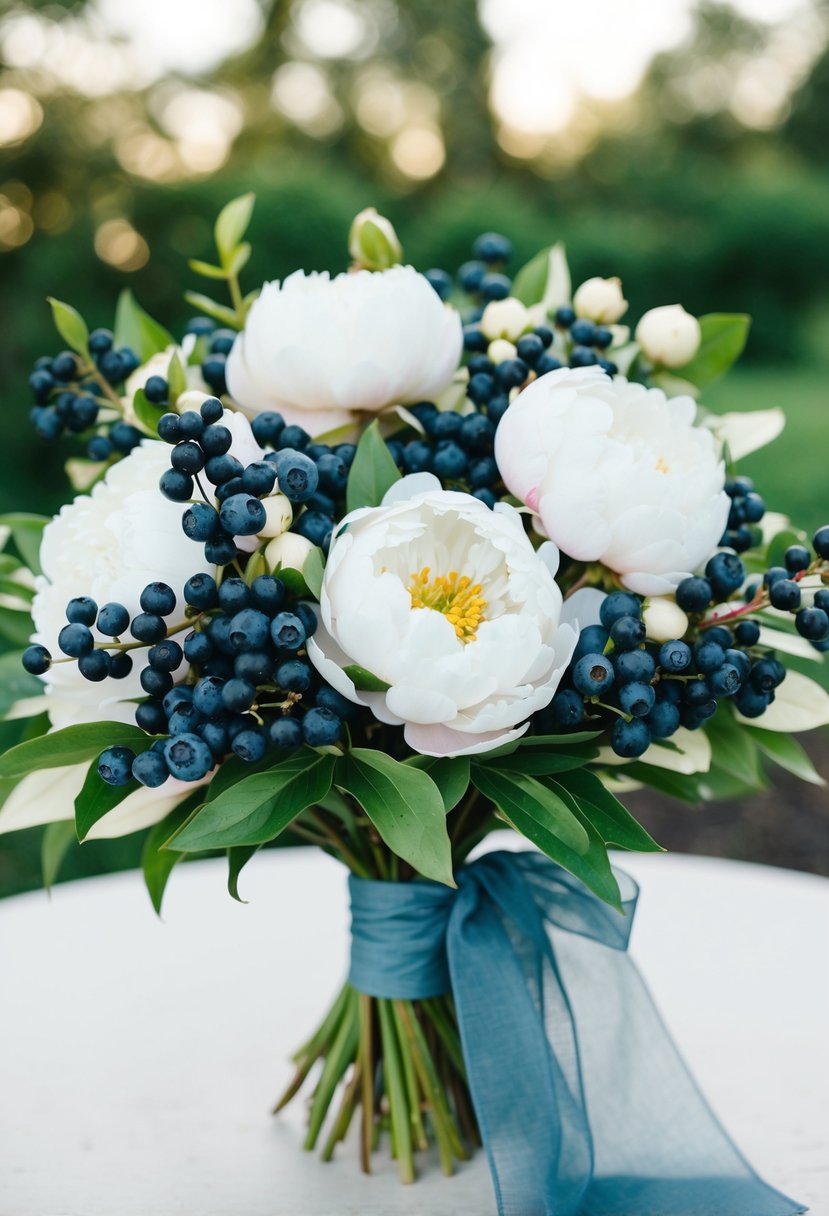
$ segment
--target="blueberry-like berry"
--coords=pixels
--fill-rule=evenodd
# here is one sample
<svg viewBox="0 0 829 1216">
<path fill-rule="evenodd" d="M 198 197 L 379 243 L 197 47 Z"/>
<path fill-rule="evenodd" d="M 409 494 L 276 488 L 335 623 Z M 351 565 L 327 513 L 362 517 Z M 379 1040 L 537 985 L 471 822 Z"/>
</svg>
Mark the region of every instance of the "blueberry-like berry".
<svg viewBox="0 0 829 1216">
<path fill-rule="evenodd" d="M 651 742 L 651 733 L 646 723 L 640 718 L 635 718 L 629 722 L 622 718 L 617 718 L 611 732 L 611 747 L 616 754 L 625 758 L 635 758 L 642 755 L 647 749 Z"/>
<path fill-rule="evenodd" d="M 159 670 L 151 666 L 146 666 L 141 672 L 139 678 L 141 686 L 148 694 L 157 697 L 163 697 L 173 686 L 173 678 L 170 672 L 166 670 Z"/>
<path fill-rule="evenodd" d="M 72 623 L 63 627 L 58 636 L 58 644 L 61 651 L 69 657 L 78 658 L 91 652 L 94 646 L 93 636 L 88 626 L 78 623 Z"/>
<path fill-rule="evenodd" d="M 135 759 L 135 754 L 131 749 L 124 747 L 113 747 L 105 750 L 98 759 L 97 772 L 104 782 L 113 786 L 122 786 L 128 784 L 131 778 L 132 765 Z"/>
<path fill-rule="evenodd" d="M 49 668 L 51 664 L 51 655 L 47 648 L 38 644 L 32 644 L 23 653 L 21 660 L 24 669 L 32 675 L 43 675 Z"/>
<path fill-rule="evenodd" d="M 204 573 L 199 573 L 187 580 L 183 589 L 183 597 L 188 605 L 202 611 L 208 610 L 216 605 L 218 601 L 218 595 L 216 583 L 211 575 Z"/>
<path fill-rule="evenodd" d="M 218 604 L 226 613 L 233 614 L 239 612 L 250 604 L 252 592 L 243 579 L 236 577 L 225 579 L 218 591 Z"/>
<path fill-rule="evenodd" d="M 309 710 L 302 720 L 302 734 L 305 741 L 311 747 L 331 746 L 339 740 L 342 729 L 342 721 L 336 713 L 329 709 L 318 706 Z"/>
<path fill-rule="evenodd" d="M 739 689 L 742 683 L 742 677 L 737 667 L 725 661 L 719 669 L 710 674 L 708 681 L 712 692 L 716 696 L 728 697 L 734 695 Z"/>
<path fill-rule="evenodd" d="M 225 682 L 220 693 L 225 708 L 230 711 L 240 713 L 245 711 L 251 707 L 255 699 L 256 691 L 255 686 L 245 680 L 235 677 Z"/>
<path fill-rule="evenodd" d="M 280 491 L 292 502 L 304 502 L 316 492 L 319 482 L 319 477 L 315 463 L 304 453 L 288 447 L 280 452 L 275 462 Z"/>
<path fill-rule="evenodd" d="M 298 747 L 303 741 L 303 732 L 302 727 L 296 719 L 288 717 L 284 717 L 274 720 L 269 727 L 269 736 L 271 744 L 280 749 L 292 749 Z"/>
<path fill-rule="evenodd" d="M 192 476 L 181 471 L 170 468 L 163 473 L 159 481 L 159 487 L 163 495 L 171 501 L 182 502 L 190 500 L 193 496 L 194 485 Z"/>
<path fill-rule="evenodd" d="M 176 595 L 170 586 L 160 581 L 154 581 L 146 586 L 142 591 L 139 600 L 140 607 L 144 612 L 167 616 L 174 612 L 176 605 Z"/>
<path fill-rule="evenodd" d="M 437 294 L 441 300 L 447 301 L 451 295 L 452 285 L 452 280 L 445 270 L 437 268 L 433 268 L 424 272 L 424 277 Z"/>
<path fill-rule="evenodd" d="M 641 611 L 641 602 L 636 596 L 628 592 L 612 592 L 604 598 L 601 603 L 599 613 L 601 623 L 608 629 L 620 618 L 626 616 L 640 617 Z"/>
<path fill-rule="evenodd" d="M 573 668 L 572 675 L 573 682 L 577 690 L 585 696 L 591 697 L 601 694 L 613 684 L 615 676 L 614 670 L 610 660 L 600 653 L 592 653 L 580 658 Z"/>
<path fill-rule="evenodd" d="M 92 682 L 99 682 L 107 678 L 110 674 L 111 660 L 109 653 L 102 649 L 94 649 L 78 658 L 78 669 L 82 677 Z"/>
<path fill-rule="evenodd" d="M 669 699 L 657 700 L 646 719 L 648 727 L 653 738 L 667 738 L 674 734 L 680 725 L 680 711 L 678 706 Z"/>
<path fill-rule="evenodd" d="M 254 437 L 262 447 L 274 446 L 278 440 L 281 433 L 285 426 L 284 418 L 276 411 L 265 411 L 255 417 L 251 423 L 251 427 Z"/>
<path fill-rule="evenodd" d="M 87 596 L 80 596 L 72 599 L 68 602 L 66 610 L 66 620 L 71 623 L 78 623 L 88 626 L 94 625 L 97 617 L 98 607 L 94 600 Z"/>
<path fill-rule="evenodd" d="M 736 553 L 726 551 L 722 551 L 715 554 L 707 563 L 705 569 L 705 574 L 715 595 L 724 599 L 740 587 L 745 577 L 745 571 L 743 563 Z"/>
<path fill-rule="evenodd" d="M 591 346 L 595 343 L 596 328 L 593 322 L 584 318 L 579 318 L 574 321 L 570 327 L 570 334 L 574 343 L 586 346 Z"/>
<path fill-rule="evenodd" d="M 167 638 L 155 644 L 149 649 L 147 657 L 149 665 L 156 671 L 169 673 L 177 670 L 183 659 L 183 653 L 181 645 L 173 639 Z"/>
<path fill-rule="evenodd" d="M 671 640 L 663 644 L 660 648 L 658 659 L 659 665 L 664 671 L 673 674 L 684 672 L 690 666 L 692 659 L 692 652 L 690 646 L 682 640 Z"/>
<path fill-rule="evenodd" d="M 631 615 L 626 615 L 615 620 L 610 630 L 610 637 L 615 647 L 619 650 L 631 650 L 645 642 L 646 628 L 642 621 Z"/>
<path fill-rule="evenodd" d="M 214 507 L 206 503 L 196 502 L 189 507 L 182 515 L 182 528 L 186 536 L 197 542 L 205 542 L 215 537 L 220 528 L 220 516 Z"/>
<path fill-rule="evenodd" d="M 174 447 L 170 457 L 172 467 L 186 473 L 195 474 L 201 471 L 205 463 L 204 454 L 199 444 L 192 440 L 185 440 Z"/>
<path fill-rule="evenodd" d="M 651 685 L 640 681 L 633 681 L 624 684 L 619 688 L 618 695 L 619 706 L 624 713 L 637 717 L 646 717 L 655 704 L 655 691 Z"/>
<path fill-rule="evenodd" d="M 168 767 L 163 753 L 151 749 L 136 756 L 132 766 L 132 776 L 143 785 L 149 788 L 156 788 L 164 784 L 169 775 Z"/>
<path fill-rule="evenodd" d="M 432 466 L 434 473 L 439 477 L 445 480 L 456 480 L 463 476 L 467 468 L 467 457 L 463 449 L 457 444 L 449 440 L 441 442 L 433 458 Z"/>
<path fill-rule="evenodd" d="M 760 628 L 756 621 L 750 620 L 746 620 L 738 623 L 735 628 L 734 632 L 736 641 L 742 646 L 750 647 L 756 645 L 760 637 Z"/>
<path fill-rule="evenodd" d="M 576 319 L 576 315 L 574 311 L 571 307 L 561 307 L 556 310 L 554 317 L 554 321 L 557 327 L 562 328 L 569 328 Z"/>
<path fill-rule="evenodd" d="M 829 559 L 829 525 L 824 525 L 813 534 L 812 544 L 817 556 L 823 559 Z"/>
<path fill-rule="evenodd" d="M 786 611 L 792 611 L 798 608 L 801 602 L 801 592 L 799 584 L 794 580 L 786 578 L 777 580 L 771 584 L 768 591 L 770 604 L 775 608 Z"/>
<path fill-rule="evenodd" d="M 516 345 L 518 357 L 530 366 L 534 366 L 538 360 L 544 353 L 545 346 L 541 339 L 535 332 L 531 334 L 523 335 L 518 341 Z"/>
<path fill-rule="evenodd" d="M 167 401 L 168 398 L 169 388 L 167 380 L 158 375 L 149 376 L 144 385 L 144 392 L 148 401 L 155 404 L 160 404 Z"/>
<path fill-rule="evenodd" d="M 784 558 L 784 563 L 788 571 L 793 574 L 806 570 L 811 563 L 812 558 L 809 550 L 804 545 L 792 545 L 785 551 Z"/>
<path fill-rule="evenodd" d="M 142 612 L 133 619 L 130 628 L 131 635 L 138 641 L 150 644 L 160 642 L 166 635 L 166 626 L 162 617 L 154 613 Z"/>
<path fill-rule="evenodd" d="M 256 535 L 265 525 L 267 517 L 265 508 L 259 499 L 248 493 L 233 494 L 222 503 L 219 514 L 221 525 L 229 534 L 243 536 Z"/>
<path fill-rule="evenodd" d="M 205 741 L 198 735 L 191 733 L 184 733 L 167 740 L 164 746 L 163 754 L 171 775 L 180 780 L 191 781 L 201 780 L 214 764 L 213 755 Z"/>
<path fill-rule="evenodd" d="M 571 666 L 584 656 L 594 653 L 602 654 L 609 639 L 609 631 L 601 625 L 590 625 L 581 630 L 577 644 L 571 660 Z"/>
<path fill-rule="evenodd" d="M 252 583 L 250 589 L 251 598 L 254 605 L 263 611 L 272 615 L 280 609 L 284 603 L 286 596 L 286 590 L 285 585 L 280 579 L 273 575 L 259 575 Z"/>
<path fill-rule="evenodd" d="M 125 651 L 121 651 L 111 656 L 110 673 L 110 678 L 117 679 L 122 679 L 127 677 L 133 669 L 133 660 L 131 655 Z"/>
<path fill-rule="evenodd" d="M 268 643 L 270 620 L 263 612 L 247 606 L 234 615 L 231 621 L 229 639 L 235 650 L 242 652 L 259 650 Z"/>
<path fill-rule="evenodd" d="M 823 609 L 819 607 L 807 607 L 799 610 L 795 616 L 795 625 L 801 636 L 814 641 L 819 641 L 825 638 L 829 632 L 829 614 Z"/>
<path fill-rule="evenodd" d="M 200 446 L 206 458 L 210 458 L 224 455 L 228 453 L 233 441 L 231 431 L 225 426 L 218 423 L 206 426 L 199 440 Z"/>
<path fill-rule="evenodd" d="M 274 645 L 284 650 L 296 651 L 303 645 L 306 639 L 306 633 L 304 625 L 300 617 L 292 612 L 283 611 L 277 614 L 273 619 L 270 626 L 271 635 Z"/>
<path fill-rule="evenodd" d="M 676 603 L 684 612 L 702 612 L 708 607 L 712 598 L 712 587 L 710 582 L 705 578 L 694 576 L 681 580 L 676 589 Z"/>
<path fill-rule="evenodd" d="M 180 422 L 180 416 L 176 413 L 170 412 L 162 416 L 158 421 L 157 428 L 159 438 L 169 443 L 175 444 L 182 438 Z"/>
</svg>

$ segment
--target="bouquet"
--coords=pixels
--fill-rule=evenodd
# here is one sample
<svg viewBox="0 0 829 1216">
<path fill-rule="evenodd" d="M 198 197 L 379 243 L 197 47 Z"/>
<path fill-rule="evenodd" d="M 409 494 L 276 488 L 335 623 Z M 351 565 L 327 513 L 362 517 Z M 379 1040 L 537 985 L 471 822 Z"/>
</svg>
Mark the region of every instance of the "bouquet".
<svg viewBox="0 0 829 1216">
<path fill-rule="evenodd" d="M 790 733 L 829 722 L 829 695 L 789 664 L 829 650 L 829 525 L 807 538 L 766 504 L 734 462 L 781 430 L 782 411 L 713 416 L 697 400 L 742 352 L 750 321 L 743 315 L 692 316 L 677 304 L 650 308 L 631 329 L 619 279 L 591 278 L 573 290 L 563 247 L 551 246 L 509 278 L 510 241 L 488 232 L 455 274 L 406 266 L 394 227 L 370 208 L 353 221 L 348 273 L 296 273 L 244 294 L 252 195 L 229 203 L 216 221 L 216 263 L 191 262 L 193 272 L 227 288 L 229 303 L 188 292 L 197 314 L 178 341 L 124 292 L 111 329 L 92 329 L 69 304 L 50 301 L 65 350 L 39 358 L 31 375 L 31 425 L 43 441 L 69 440 L 68 476 L 79 495 L 53 518 L 5 516 L 2 612 L 28 647 L 3 659 L 21 740 L 0 758 L 5 831 L 47 822 L 43 870 L 48 883 L 72 842 L 145 830 L 144 875 L 156 910 L 175 865 L 195 855 L 226 851 L 231 895 L 254 852 L 283 835 L 328 851 L 350 871 L 354 942 L 349 980 L 296 1057 L 296 1075 L 276 1109 L 310 1086 L 307 1146 L 329 1159 L 357 1115 L 363 1169 L 386 1132 L 404 1182 L 414 1180 L 416 1153 L 433 1141 L 446 1174 L 484 1142 L 500 1212 L 665 1212 L 732 1211 L 773 1214 L 803 1210 L 758 1180 L 709 1113 L 625 955 L 636 888 L 610 864 L 607 849 L 658 850 L 618 797 L 643 784 L 693 803 L 761 785 L 766 762 L 821 781 Z M 535 846 L 526 853 L 469 856 L 492 830 L 509 827 Z M 680 1121 L 681 1152 L 663 1129 Z"/>
</svg>

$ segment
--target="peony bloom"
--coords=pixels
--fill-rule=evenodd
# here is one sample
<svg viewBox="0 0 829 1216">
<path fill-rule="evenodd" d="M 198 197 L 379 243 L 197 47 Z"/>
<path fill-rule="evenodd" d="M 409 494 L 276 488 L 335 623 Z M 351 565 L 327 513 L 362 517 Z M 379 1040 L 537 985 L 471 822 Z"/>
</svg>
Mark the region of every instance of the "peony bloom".
<svg viewBox="0 0 829 1216">
<path fill-rule="evenodd" d="M 644 355 L 654 364 L 670 368 L 682 367 L 694 357 L 700 345 L 701 333 L 699 321 L 680 305 L 659 306 L 643 314 L 635 330 L 635 337 Z"/>
<path fill-rule="evenodd" d="M 717 441 L 709 430 L 694 425 L 696 405 L 690 397 L 667 398 L 661 390 L 610 378 L 596 368 L 552 371 L 530 384 L 511 405 L 496 431 L 495 456 L 507 488 L 539 516 L 542 529 L 567 555 L 582 561 L 600 561 L 621 575 L 626 587 L 642 595 L 668 595 L 682 578 L 698 569 L 717 546 L 726 525 L 730 501 L 724 491 L 725 470 Z"/>
<path fill-rule="evenodd" d="M 628 302 L 624 297 L 621 282 L 618 278 L 609 278 L 593 277 L 582 283 L 576 290 L 573 297 L 573 307 L 578 317 L 588 319 L 600 324 L 612 324 L 618 321 L 628 308 Z"/>
<path fill-rule="evenodd" d="M 66 506 L 44 529 L 40 553 L 42 571 L 32 609 L 35 632 L 32 640 L 45 645 L 56 658 L 60 655 L 56 637 L 66 621 L 65 611 L 68 600 L 79 595 L 91 595 L 100 606 L 110 600 L 123 603 L 133 616 L 139 612 L 139 594 L 150 581 L 165 581 L 176 593 L 183 613 L 182 589 L 185 581 L 194 573 L 213 569 L 205 561 L 202 547 L 185 537 L 181 525 L 182 505 L 168 501 L 158 490 L 158 479 L 169 466 L 169 445 L 159 441 L 145 441 L 109 470 L 104 480 Z M 44 676 L 51 725 L 58 729 L 75 723 L 108 720 L 133 722 L 135 706 L 130 699 L 145 696 L 138 679 L 146 658 L 146 651 L 135 650 L 133 671 L 125 679 L 90 683 L 81 676 L 74 662 L 54 664 Z"/>
<path fill-rule="evenodd" d="M 352 512 L 338 527 L 327 562 L 321 596 L 321 623 L 308 644 L 308 656 L 324 678 L 350 700 L 367 705 L 382 722 L 404 726 L 406 742 L 416 751 L 430 755 L 461 755 L 488 751 L 523 734 L 530 715 L 550 702 L 576 643 L 577 627 L 561 621 L 562 598 L 547 562 L 558 561 L 554 545 L 535 553 L 515 509 L 501 504 L 492 511 L 467 494 L 443 491 L 434 476 L 420 473 L 403 479 L 391 488 L 380 507 Z M 359 692 L 344 669 L 355 663 L 389 685 L 387 692 Z"/>
<path fill-rule="evenodd" d="M 360 271 L 331 277 L 326 273 L 295 272 L 282 282 L 267 283 L 251 309 L 244 331 L 238 336 L 226 363 L 227 383 L 233 399 L 249 417 L 266 410 L 279 410 L 289 423 L 301 425 L 315 436 L 355 422 L 361 412 L 375 413 L 391 405 L 410 403 L 433 397 L 447 386 L 460 361 L 463 328 L 457 311 L 443 304 L 425 278 L 411 267 L 397 266 L 381 272 Z"/>
</svg>

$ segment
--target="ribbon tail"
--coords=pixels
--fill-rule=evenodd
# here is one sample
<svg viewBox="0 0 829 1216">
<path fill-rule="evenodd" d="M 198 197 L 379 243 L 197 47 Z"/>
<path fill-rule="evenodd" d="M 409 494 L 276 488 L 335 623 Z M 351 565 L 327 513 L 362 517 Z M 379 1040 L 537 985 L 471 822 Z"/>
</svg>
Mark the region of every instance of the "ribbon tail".
<svg viewBox="0 0 829 1216">
<path fill-rule="evenodd" d="M 629 926 L 620 932 L 619 918 L 583 889 L 569 890 L 570 876 L 539 855 L 491 854 L 468 867 L 450 917 L 447 936 L 449 964 L 470 1088 L 490 1166 L 500 1216 L 760 1216 L 794 1216 L 808 1209 L 767 1185 L 748 1164 L 708 1106 L 677 1049 L 625 947 Z"/>
</svg>

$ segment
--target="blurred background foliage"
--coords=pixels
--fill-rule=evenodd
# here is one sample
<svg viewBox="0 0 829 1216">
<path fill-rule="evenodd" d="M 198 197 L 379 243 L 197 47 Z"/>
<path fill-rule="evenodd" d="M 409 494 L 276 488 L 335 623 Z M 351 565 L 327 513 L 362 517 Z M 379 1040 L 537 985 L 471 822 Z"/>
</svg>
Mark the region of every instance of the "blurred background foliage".
<svg viewBox="0 0 829 1216">
<path fill-rule="evenodd" d="M 344 269 L 349 220 L 370 203 L 392 217 L 415 266 L 456 268 L 481 229 L 504 231 L 515 241 L 515 267 L 552 239 L 566 240 L 576 281 L 593 274 L 621 276 L 634 318 L 643 308 L 679 300 L 691 311 L 746 310 L 755 318 L 743 368 L 705 397 L 713 409 L 784 406 L 790 421 L 781 441 L 745 463 L 769 502 L 810 529 L 825 521 L 829 298 L 829 10 L 828 0 L 660 0 L 585 0 L 578 6 L 551 5 L 544 0 L 263 0 L 82 0 L 7 2 L 0 7 L 0 394 L 4 423 L 0 507 L 52 512 L 68 495 L 60 453 L 35 444 L 28 430 L 26 377 L 36 355 L 57 350 L 44 297 L 54 293 L 78 307 L 92 326 L 110 324 L 115 297 L 126 282 L 151 312 L 174 330 L 189 317 L 187 258 L 210 256 L 212 218 L 230 197 L 254 189 L 258 202 L 251 230 L 256 277 L 273 279 L 297 267 Z M 774 814 L 730 808 L 732 832 L 678 829 L 681 846 L 727 852 L 829 871 L 828 804 L 809 793 L 795 844 L 786 851 Z M 37 842 L 30 832 L 0 852 L 0 892 L 37 881 Z M 136 842 L 86 846 L 80 873 L 136 861 Z M 665 840 L 664 807 L 642 811 L 657 817 Z M 797 799 L 777 790 L 768 801 Z"/>
</svg>

